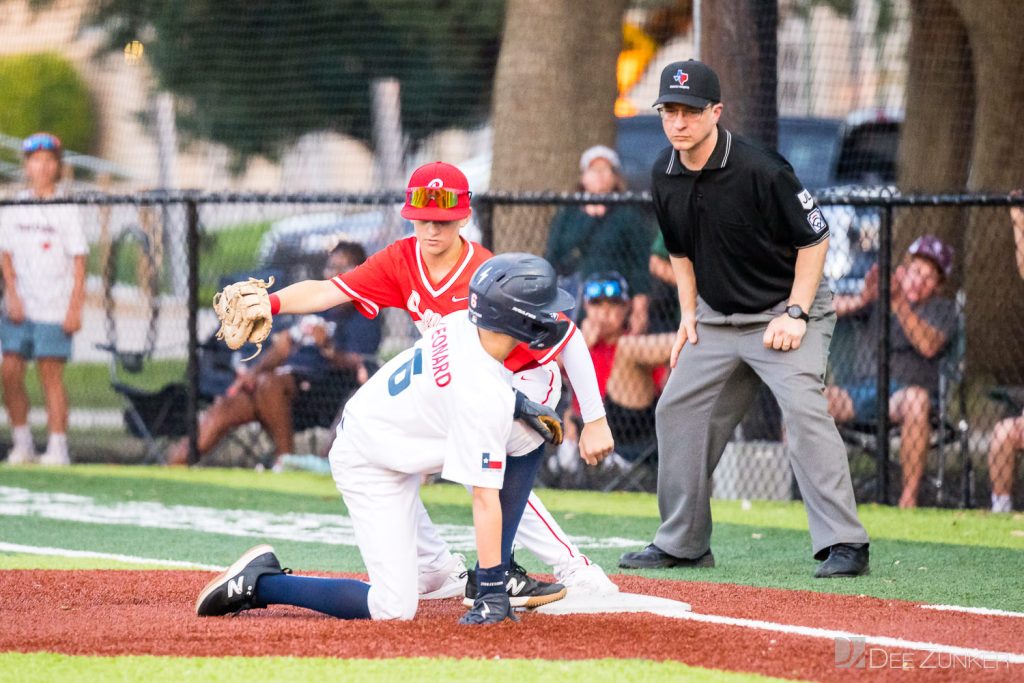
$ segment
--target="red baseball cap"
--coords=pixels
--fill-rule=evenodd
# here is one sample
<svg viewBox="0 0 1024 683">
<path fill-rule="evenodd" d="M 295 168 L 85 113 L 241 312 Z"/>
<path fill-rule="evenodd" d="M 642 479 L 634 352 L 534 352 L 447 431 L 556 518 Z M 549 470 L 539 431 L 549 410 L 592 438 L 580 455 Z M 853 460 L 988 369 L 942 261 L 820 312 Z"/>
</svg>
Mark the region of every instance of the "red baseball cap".
<svg viewBox="0 0 1024 683">
<path fill-rule="evenodd" d="M 469 215 L 471 195 L 467 178 L 458 168 L 453 165 L 438 161 L 421 166 L 414 171 L 409 180 L 406 192 L 406 200 L 400 215 L 408 220 L 433 221 L 451 221 L 463 219 Z"/>
</svg>

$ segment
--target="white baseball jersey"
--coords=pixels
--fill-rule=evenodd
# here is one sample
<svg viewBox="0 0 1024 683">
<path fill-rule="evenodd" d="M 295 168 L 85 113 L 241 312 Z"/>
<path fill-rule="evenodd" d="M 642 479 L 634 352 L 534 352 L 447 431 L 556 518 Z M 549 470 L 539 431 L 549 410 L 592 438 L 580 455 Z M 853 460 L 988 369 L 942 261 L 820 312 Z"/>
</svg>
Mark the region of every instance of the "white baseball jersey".
<svg viewBox="0 0 1024 683">
<path fill-rule="evenodd" d="M 74 284 L 73 257 L 88 254 L 88 247 L 81 224 L 79 207 L 72 205 L 23 205 L 0 208 L 0 251 L 10 253 L 16 277 L 16 288 L 29 320 L 46 323 L 62 323 L 67 313 Z M 33 195 L 26 190 L 18 194 L 18 199 L 30 199 Z"/>
<path fill-rule="evenodd" d="M 346 404 L 344 420 L 338 431 L 374 465 L 404 473 L 441 473 L 444 478 L 461 484 L 491 488 L 502 488 L 507 444 L 513 423 L 514 397 L 511 372 L 482 348 L 476 326 L 469 322 L 466 311 L 459 311 L 446 316 L 412 347 L 385 364 Z"/>
</svg>

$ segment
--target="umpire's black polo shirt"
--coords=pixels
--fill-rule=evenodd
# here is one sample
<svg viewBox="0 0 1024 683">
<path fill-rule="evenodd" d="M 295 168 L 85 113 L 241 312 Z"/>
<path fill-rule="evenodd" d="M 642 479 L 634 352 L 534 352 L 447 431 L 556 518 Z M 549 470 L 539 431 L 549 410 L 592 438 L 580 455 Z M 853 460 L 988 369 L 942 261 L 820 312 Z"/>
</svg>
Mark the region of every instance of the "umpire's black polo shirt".
<svg viewBox="0 0 1024 683">
<path fill-rule="evenodd" d="M 717 144 L 704 168 L 696 173 L 685 168 L 672 146 L 665 150 L 654 164 L 652 190 L 655 210 L 669 253 L 687 257 L 693 262 L 698 294 L 715 310 L 725 314 L 761 312 L 789 297 L 794 279 L 797 249 L 817 244 L 830 234 L 822 213 L 784 158 L 720 127 Z"/>
</svg>

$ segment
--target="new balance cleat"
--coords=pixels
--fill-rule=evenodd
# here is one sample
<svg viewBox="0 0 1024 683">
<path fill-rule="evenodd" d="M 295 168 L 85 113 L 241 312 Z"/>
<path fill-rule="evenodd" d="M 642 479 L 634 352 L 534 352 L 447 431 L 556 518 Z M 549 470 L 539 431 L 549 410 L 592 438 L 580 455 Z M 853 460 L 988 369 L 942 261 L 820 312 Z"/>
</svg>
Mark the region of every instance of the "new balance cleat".
<svg viewBox="0 0 1024 683">
<path fill-rule="evenodd" d="M 198 616 L 221 616 L 240 612 L 246 610 L 268 606 L 256 599 L 254 594 L 258 579 L 263 576 L 290 573 L 289 569 L 282 569 L 271 545 L 262 544 L 251 548 L 226 570 L 207 584 L 197 599 L 195 607 Z"/>
<path fill-rule="evenodd" d="M 458 623 L 464 625 L 482 625 L 499 623 L 505 620 L 518 621 L 517 617 L 513 614 L 511 602 L 508 593 L 496 592 L 498 593 L 489 593 L 479 597 L 474 601 L 470 610 L 460 618 Z"/>
<path fill-rule="evenodd" d="M 512 559 L 510 563 L 512 568 L 506 572 L 506 591 L 509 597 L 512 607 L 536 607 L 560 600 L 565 597 L 567 590 L 562 584 L 545 582 L 533 578 L 528 575 L 523 567 L 519 565 Z M 477 585 L 476 572 L 468 569 L 465 593 L 463 604 L 467 607 L 474 607 L 477 593 Z"/>
</svg>

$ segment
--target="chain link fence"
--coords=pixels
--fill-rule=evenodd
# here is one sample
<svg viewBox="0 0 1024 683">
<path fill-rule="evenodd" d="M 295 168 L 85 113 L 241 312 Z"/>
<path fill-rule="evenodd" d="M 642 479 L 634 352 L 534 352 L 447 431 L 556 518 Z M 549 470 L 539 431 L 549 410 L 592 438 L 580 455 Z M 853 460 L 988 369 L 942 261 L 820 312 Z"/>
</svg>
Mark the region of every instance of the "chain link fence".
<svg viewBox="0 0 1024 683">
<path fill-rule="evenodd" d="M 1016 304 L 1024 293 L 1024 244 L 1015 240 L 1009 207 L 1023 201 L 1009 196 L 906 196 L 884 189 L 819 197 L 833 228 L 826 272 L 839 311 L 827 380 L 830 405 L 848 447 L 858 500 L 896 504 L 909 487 L 920 505 L 988 506 L 993 487 L 1024 505 L 1024 486 L 1013 486 L 1024 396 L 1023 311 Z M 326 320 L 275 320 L 275 331 L 290 339 L 283 358 L 271 343 L 255 361 L 242 362 L 252 349 L 231 353 L 214 337 L 218 323 L 209 303 L 223 285 L 250 276 L 275 279 L 275 287 L 305 279 L 321 279 L 339 266 L 329 254 L 340 242 L 356 244 L 369 255 L 412 230 L 398 215 L 400 197 L 393 195 L 213 195 L 160 193 L 125 196 L 82 196 L 45 203 L 0 201 L 0 211 L 74 207 L 88 241 L 82 323 L 64 374 L 70 403 L 68 436 L 74 462 L 161 462 L 187 452 L 188 438 L 198 438 L 196 417 L 237 389 L 237 372 L 269 357 L 284 367 Z M 594 351 L 619 449 L 615 457 L 599 468 L 578 468 L 571 446 L 551 450 L 541 476 L 548 486 L 654 489 L 657 461 L 653 408 L 667 375 L 666 365 L 679 314 L 674 285 L 646 195 L 483 195 L 474 198 L 475 216 L 464 234 L 497 250 L 520 249 L 547 255 L 579 298 L 576 315 Z M 779 409 L 766 390 L 740 425 L 715 474 L 714 491 L 718 497 L 787 499 L 795 496 Z M 297 386 L 289 401 L 315 406 L 307 417 L 292 414 L 296 436 L 288 452 L 325 453 L 331 442 L 333 417 L 357 384 L 350 375 L 333 388 Z M 282 450 L 278 437 L 247 419 L 247 426 L 226 430 L 214 447 L 203 443 L 204 465 L 270 465 Z M 391 309 L 383 314 L 372 351 L 357 352 L 368 370 L 414 341 L 416 332 L 404 310 Z M 630 302 L 602 296 L 621 308 L 611 331 L 583 292 L 594 271 L 622 273 Z M 30 368 L 27 384 L 32 408 L 28 417 L 37 444 L 44 442 L 47 421 L 45 392 Z M 578 219 L 587 226 L 576 243 L 557 228 Z M 10 416 L 0 417 L 0 443 L 10 445 Z M 921 246 L 920 235 L 932 235 L 949 250 Z M 568 391 L 563 404 L 570 422 L 576 418 Z M 358 254 L 339 267 L 355 266 Z"/>
</svg>

